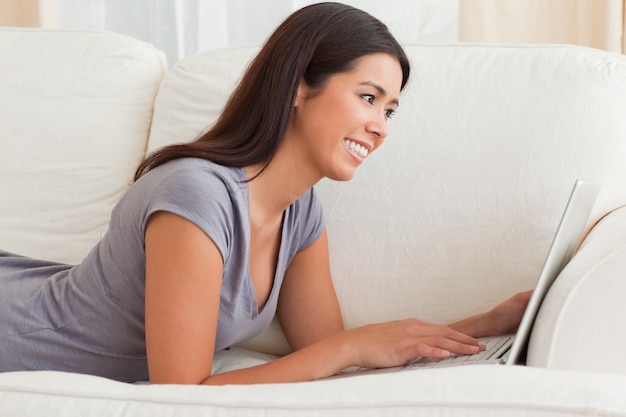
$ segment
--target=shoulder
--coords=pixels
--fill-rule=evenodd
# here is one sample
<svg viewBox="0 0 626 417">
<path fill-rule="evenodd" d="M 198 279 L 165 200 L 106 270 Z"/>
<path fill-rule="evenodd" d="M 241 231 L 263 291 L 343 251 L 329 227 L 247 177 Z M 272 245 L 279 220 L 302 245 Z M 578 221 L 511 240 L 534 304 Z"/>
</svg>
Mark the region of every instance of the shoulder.
<svg viewBox="0 0 626 417">
<path fill-rule="evenodd" d="M 321 234 L 325 226 L 325 222 L 322 205 L 318 198 L 314 188 L 311 189 L 294 202 L 290 208 L 289 213 L 287 217 L 288 225 L 296 236 L 299 243 L 297 249 L 301 250 L 307 247 L 315 241 Z"/>
<path fill-rule="evenodd" d="M 222 166 L 214 163 L 210 161 L 198 158 L 179 158 L 156 168 L 144 175 L 137 183 L 138 184 L 143 182 L 150 183 L 152 189 L 160 190 L 175 187 L 176 189 L 195 190 L 200 190 L 209 187 L 223 190 L 230 193 L 237 193 L 241 191 L 242 187 L 242 181 L 245 180 L 245 174 L 242 169 Z"/>
<path fill-rule="evenodd" d="M 193 158 L 181 158 L 167 163 L 148 172 L 133 185 L 136 204 L 141 205 L 142 228 L 144 233 L 149 217 L 159 211 L 167 211 L 189 220 L 205 232 L 218 246 L 224 255 L 227 251 L 234 232 L 234 225 L 241 222 L 247 211 L 247 200 L 245 192 L 245 174 L 242 169 L 224 167 L 203 159 Z"/>
<path fill-rule="evenodd" d="M 305 213 L 309 215 L 314 214 L 317 216 L 322 214 L 322 206 L 320 201 L 316 193 L 314 188 L 312 188 L 304 194 L 297 200 L 293 203 L 292 208 L 300 214 Z"/>
<path fill-rule="evenodd" d="M 153 211 L 170 207 L 185 207 L 190 210 L 202 213 L 209 209 L 220 207 L 229 212 L 231 206 L 246 203 L 243 195 L 245 191 L 245 173 L 240 169 L 221 166 L 206 160 L 195 158 L 181 158 L 169 162 L 150 171 L 137 181 L 132 187 L 137 189 L 135 192 L 143 202 L 147 211 Z"/>
</svg>

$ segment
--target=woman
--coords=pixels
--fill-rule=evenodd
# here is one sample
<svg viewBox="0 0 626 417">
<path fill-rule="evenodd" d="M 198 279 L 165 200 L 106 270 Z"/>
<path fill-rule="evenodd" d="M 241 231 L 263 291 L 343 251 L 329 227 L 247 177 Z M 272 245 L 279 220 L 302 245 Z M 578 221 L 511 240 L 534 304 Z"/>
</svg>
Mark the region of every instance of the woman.
<svg viewBox="0 0 626 417">
<path fill-rule="evenodd" d="M 293 14 L 275 31 L 248 70 L 214 127 L 193 143 L 169 146 L 148 157 L 137 170 L 135 182 L 113 211 L 108 232 L 81 264 L 74 267 L 29 259 L 7 253 L 0 254 L 0 268 L 2 313 L 0 317 L 0 371 L 48 369 L 87 373 L 125 381 L 149 380 L 153 383 L 213 384 L 303 381 L 329 376 L 348 366 L 376 367 L 397 366 L 419 356 L 445 357 L 452 353 L 473 354 L 483 348 L 473 337 L 513 332 L 529 297 L 526 292 L 509 299 L 490 312 L 445 327 L 411 319 L 344 330 L 329 271 L 328 248 L 321 207 L 312 187 L 323 177 L 343 181 L 351 179 L 358 166 L 381 145 L 387 134 L 387 123 L 399 104 L 399 95 L 409 76 L 409 63 L 404 52 L 382 23 L 362 11 L 336 3 L 312 5 Z M 264 365 L 211 376 L 214 352 L 258 335 L 266 328 L 276 312 L 294 353 Z"/>
</svg>

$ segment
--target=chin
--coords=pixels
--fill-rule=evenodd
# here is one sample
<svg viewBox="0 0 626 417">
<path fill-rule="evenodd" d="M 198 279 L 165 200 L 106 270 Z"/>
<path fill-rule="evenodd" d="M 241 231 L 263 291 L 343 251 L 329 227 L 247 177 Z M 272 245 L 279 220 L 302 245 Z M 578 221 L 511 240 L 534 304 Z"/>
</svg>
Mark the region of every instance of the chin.
<svg viewBox="0 0 626 417">
<path fill-rule="evenodd" d="M 352 180 L 360 166 L 360 163 L 356 163 L 351 159 L 346 160 L 342 158 L 343 159 L 336 160 L 335 159 L 333 163 L 326 165 L 326 168 L 323 172 L 325 177 L 334 181 L 339 181 L 343 182 Z"/>
<path fill-rule="evenodd" d="M 357 170 L 353 169 L 351 170 L 346 170 L 342 172 L 336 172 L 326 176 L 330 179 L 336 181 L 344 182 L 352 180 L 355 175 L 356 171 Z"/>
</svg>

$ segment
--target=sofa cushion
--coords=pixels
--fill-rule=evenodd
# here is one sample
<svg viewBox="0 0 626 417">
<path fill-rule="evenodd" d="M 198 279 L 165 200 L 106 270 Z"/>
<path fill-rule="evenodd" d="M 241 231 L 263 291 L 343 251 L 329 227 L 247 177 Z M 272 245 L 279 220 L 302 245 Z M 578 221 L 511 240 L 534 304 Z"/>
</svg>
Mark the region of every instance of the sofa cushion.
<svg viewBox="0 0 626 417">
<path fill-rule="evenodd" d="M 601 179 L 603 187 L 589 225 L 604 213 L 624 203 L 626 184 L 626 124 L 626 57 L 587 48 L 557 45 L 409 45 L 405 48 L 413 66 L 412 76 L 400 99 L 398 115 L 390 121 L 390 134 L 382 148 L 367 158 L 349 185 L 324 180 L 316 187 L 326 213 L 333 275 L 347 327 L 412 316 L 444 324 L 484 310 L 520 290 L 531 289 L 536 280 L 576 177 Z M 173 142 L 193 139 L 215 119 L 256 47 L 204 52 L 179 62 L 164 80 L 156 102 L 150 150 Z M 276 325 L 263 338 L 245 346 L 273 353 L 284 353 L 285 344 Z"/>
<path fill-rule="evenodd" d="M 347 325 L 354 326 L 369 322 L 412 316 L 444 324 L 485 310 L 517 292 L 534 287 L 575 179 L 581 177 L 600 180 L 603 186 L 588 224 L 589 228 L 603 214 L 626 203 L 626 57 L 587 48 L 559 45 L 460 45 L 406 46 L 413 68 L 412 77 L 400 100 L 397 116 L 390 121 L 387 142 L 364 162 L 350 184 L 322 181 L 317 190 L 326 210 L 333 273 Z"/>
<path fill-rule="evenodd" d="M 71 263 L 77 263 L 99 239 L 107 226 L 110 210 L 129 185 L 135 168 L 144 156 L 151 121 L 153 101 L 166 68 L 164 55 L 149 44 L 124 36 L 111 33 L 16 29 L 0 29 L 0 179 L 0 248 L 12 252 L 39 258 Z"/>
<path fill-rule="evenodd" d="M 161 385 L 131 385 L 91 376 L 56 372 L 24 372 L 0 374 L 0 400 L 3 416 L 39 417 L 43 415 L 59 417 L 100 415 L 138 417 L 167 416 L 234 416 L 245 417 L 268 416 L 295 417 L 300 416 L 367 417 L 393 416 L 504 417 L 542 416 L 546 417 L 597 416 L 626 417 L 626 379 L 622 376 L 547 370 L 531 367 L 475 365 L 461 367 L 343 377 L 303 383 L 212 386 Z"/>
<path fill-rule="evenodd" d="M 164 79 L 155 102 L 154 118 L 148 146 L 148 152 L 169 144 L 193 140 L 217 120 L 230 94 L 243 73 L 247 65 L 259 49 L 255 46 L 208 51 L 188 57 L 178 62 Z"/>
</svg>

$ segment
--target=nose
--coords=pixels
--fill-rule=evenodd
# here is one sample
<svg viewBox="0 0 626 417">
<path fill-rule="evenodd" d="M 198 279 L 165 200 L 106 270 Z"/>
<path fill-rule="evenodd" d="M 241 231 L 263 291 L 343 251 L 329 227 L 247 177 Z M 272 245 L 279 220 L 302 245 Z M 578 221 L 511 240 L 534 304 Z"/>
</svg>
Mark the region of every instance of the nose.
<svg viewBox="0 0 626 417">
<path fill-rule="evenodd" d="M 388 133 L 387 118 L 384 112 L 380 114 L 376 113 L 369 122 L 365 126 L 367 132 L 373 135 L 375 139 L 385 139 Z"/>
</svg>

